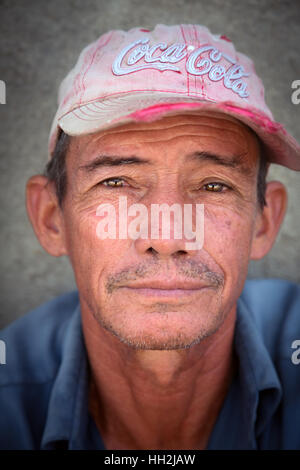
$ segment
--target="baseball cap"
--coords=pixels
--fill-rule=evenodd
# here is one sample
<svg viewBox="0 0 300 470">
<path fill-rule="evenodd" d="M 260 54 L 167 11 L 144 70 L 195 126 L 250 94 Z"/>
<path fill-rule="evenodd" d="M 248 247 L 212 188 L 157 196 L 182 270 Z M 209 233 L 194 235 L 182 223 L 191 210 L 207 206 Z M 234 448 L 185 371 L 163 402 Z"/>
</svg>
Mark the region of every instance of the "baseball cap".
<svg viewBox="0 0 300 470">
<path fill-rule="evenodd" d="M 82 51 L 76 64 L 60 85 L 58 97 L 58 108 L 51 127 L 49 142 L 49 159 L 52 156 L 60 130 L 71 136 L 77 136 L 92 133 L 129 122 L 152 121 L 167 115 L 192 111 L 206 113 L 210 111 L 224 113 L 241 121 L 252 129 L 260 137 L 267 160 L 300 171 L 300 146 L 281 124 L 276 122 L 264 99 L 264 88 L 262 82 L 256 73 L 252 60 L 242 53 L 237 52 L 232 42 L 225 36 L 212 34 L 205 26 L 186 24 L 170 26 L 159 24 L 152 31 L 142 28 L 133 28 L 127 32 L 120 30 L 109 31 Z"/>
</svg>

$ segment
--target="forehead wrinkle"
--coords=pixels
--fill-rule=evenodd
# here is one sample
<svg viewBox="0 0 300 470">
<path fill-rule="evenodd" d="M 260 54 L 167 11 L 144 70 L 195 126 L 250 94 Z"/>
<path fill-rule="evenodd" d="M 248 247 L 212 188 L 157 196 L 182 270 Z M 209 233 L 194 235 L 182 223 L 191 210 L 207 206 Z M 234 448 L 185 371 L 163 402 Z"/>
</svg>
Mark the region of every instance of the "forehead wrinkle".
<svg viewBox="0 0 300 470">
<path fill-rule="evenodd" d="M 154 143 L 167 143 L 171 141 L 189 136 L 192 138 L 211 138 L 226 143 L 231 141 L 227 134 L 232 134 L 236 136 L 237 140 L 241 142 L 242 138 L 246 143 L 245 134 L 251 132 L 251 137 L 256 135 L 243 124 L 232 121 L 223 116 L 218 116 L 218 119 L 209 120 L 205 119 L 199 119 L 198 123 L 194 119 L 183 119 L 169 122 L 171 119 L 162 119 L 160 122 L 156 121 L 152 123 L 143 124 L 141 128 L 137 128 L 137 123 L 132 123 L 106 130 L 101 131 L 101 133 L 93 138 L 93 133 L 83 137 L 83 142 L 75 138 L 75 148 L 81 157 L 86 153 L 91 144 L 97 145 L 99 141 L 99 146 L 112 147 L 112 153 L 118 156 L 118 146 L 120 149 L 120 156 L 122 156 L 122 147 L 131 147 L 134 145 L 140 146 L 141 144 Z M 114 135 L 117 142 L 108 142 L 100 143 L 102 139 L 113 137 Z M 241 165 L 246 169 L 245 173 L 252 173 L 248 165 Z M 105 152 L 104 148 L 100 150 L 109 155 L 111 151 Z M 122 139 L 123 135 L 128 136 L 128 139 Z M 118 141 L 118 134 L 121 138 L 121 142 Z M 177 127 L 178 133 L 173 132 Z M 133 150 L 133 154 L 140 153 Z M 225 121 L 228 126 L 223 126 Z M 209 128 L 212 132 L 206 132 Z M 219 136 L 215 135 L 217 130 Z M 207 116 L 202 116 L 202 118 L 207 118 Z M 82 158 L 83 161 L 88 158 Z M 94 150 L 90 153 L 95 153 Z M 201 128 L 202 132 L 198 129 Z"/>
<path fill-rule="evenodd" d="M 102 130 L 100 134 L 95 140 L 96 141 L 100 140 L 108 136 L 117 134 L 125 134 L 129 135 L 139 133 L 147 133 L 172 130 L 175 128 L 187 127 L 197 127 L 201 126 L 216 129 L 220 129 L 223 131 L 233 131 L 238 133 L 236 129 L 247 130 L 247 126 L 237 120 L 221 114 L 216 116 L 212 115 L 206 115 L 195 115 L 194 116 L 188 115 L 170 116 L 150 122 L 132 122 L 125 124 Z M 224 123 L 226 123 L 228 127 L 224 130 Z"/>
<path fill-rule="evenodd" d="M 207 119 L 217 121 L 221 121 L 220 125 L 223 129 L 223 123 L 226 122 L 231 127 L 235 126 L 248 128 L 245 124 L 233 117 L 222 112 L 214 111 L 183 111 L 180 113 L 168 114 L 152 121 L 133 121 L 121 124 L 116 124 L 109 128 L 103 129 L 102 134 L 112 134 L 116 132 L 124 133 L 128 131 L 151 130 L 172 128 L 181 125 L 192 125 L 203 124 L 203 122 L 207 122 Z"/>
<path fill-rule="evenodd" d="M 222 112 L 214 111 L 183 111 L 180 113 L 165 115 L 152 121 L 132 121 L 120 124 L 116 123 L 110 127 L 105 128 L 98 132 L 89 134 L 90 137 L 100 132 L 100 134 L 97 138 L 97 140 L 102 138 L 108 135 L 112 135 L 118 133 L 122 134 L 128 132 L 144 132 L 159 130 L 159 129 L 164 130 L 184 125 L 207 125 L 218 128 L 219 127 L 224 131 L 224 123 L 227 123 L 228 129 L 232 130 L 237 127 L 241 129 L 249 129 L 246 125 L 237 119 Z M 213 124 L 214 121 L 215 127 Z"/>
</svg>

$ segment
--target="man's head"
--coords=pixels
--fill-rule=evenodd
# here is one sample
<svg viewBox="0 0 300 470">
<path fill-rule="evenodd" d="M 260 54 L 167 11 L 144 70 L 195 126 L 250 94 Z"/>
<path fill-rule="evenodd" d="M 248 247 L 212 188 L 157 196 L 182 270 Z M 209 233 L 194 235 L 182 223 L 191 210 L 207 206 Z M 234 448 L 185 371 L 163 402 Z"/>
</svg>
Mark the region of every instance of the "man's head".
<svg viewBox="0 0 300 470">
<path fill-rule="evenodd" d="M 81 300 L 104 327 L 116 335 L 123 341 L 136 347 L 160 349 L 188 347 L 216 331 L 234 305 L 242 289 L 246 277 L 249 260 L 262 257 L 271 247 L 283 216 L 285 205 L 285 191 L 280 183 L 269 183 L 265 194 L 267 205 L 261 208 L 257 195 L 257 183 L 260 154 L 258 139 L 245 125 L 227 116 L 216 114 L 180 114 L 149 123 L 131 123 L 90 135 L 71 138 L 66 157 L 67 190 L 60 208 L 53 181 L 46 185 L 46 177 L 35 177 L 29 185 L 29 213 L 40 241 L 46 250 L 55 255 L 67 254 L 72 264 Z M 104 202 L 113 205 L 118 219 L 120 196 L 126 196 L 129 204 L 144 204 L 150 213 L 152 204 L 204 204 L 204 244 L 202 250 L 186 251 L 184 237 L 176 240 L 173 233 L 169 239 L 110 239 L 100 240 L 97 236 L 97 207 Z"/>
<path fill-rule="evenodd" d="M 281 159 L 281 163 L 297 167 L 295 142 L 284 136 L 282 128 L 271 124 L 271 116 L 249 107 L 250 93 L 257 94 L 247 70 L 240 66 L 238 54 L 226 73 L 222 60 L 234 60 L 222 48 L 221 39 L 212 38 L 220 43 L 218 49 L 200 42 L 200 27 L 180 27 L 186 43 L 168 42 L 156 32 L 156 43 L 150 47 L 147 37 L 142 43 L 130 40 L 124 35 L 122 44 L 116 45 L 112 34 L 103 37 L 82 55 L 80 69 L 85 76 L 71 74 L 72 92 L 64 84 L 60 110 L 55 119 L 50 138 L 50 161 L 47 166 L 46 176 L 38 175 L 31 178 L 27 186 L 27 209 L 36 234 L 43 247 L 53 256 L 68 255 L 74 271 L 83 310 L 94 316 L 100 324 L 123 342 L 136 348 L 155 349 L 175 349 L 188 347 L 215 332 L 235 305 L 246 279 L 249 260 L 262 258 L 272 247 L 284 215 L 286 204 L 286 191 L 280 182 L 264 183 L 269 162 Z M 138 203 L 149 215 L 154 204 L 176 205 L 180 208 L 192 207 L 192 225 L 195 230 L 195 206 L 204 205 L 203 247 L 187 251 L 185 231 L 179 238 L 171 227 L 169 238 L 146 236 L 120 237 L 120 226 L 116 230 L 116 237 L 101 239 L 97 235 L 100 203 L 109 205 L 116 220 L 120 221 L 120 197 L 126 198 L 128 207 Z M 106 75 L 105 49 L 112 41 L 109 51 L 112 79 L 106 83 L 109 89 L 114 82 L 121 90 L 118 103 L 124 111 L 130 102 L 131 112 L 121 117 L 119 107 L 115 112 L 116 120 L 111 119 L 115 104 L 107 97 L 108 118 L 104 123 L 105 97 L 93 105 L 102 108 L 83 120 L 91 96 L 97 94 L 92 86 L 98 78 L 86 79 L 94 64 L 103 62 Z M 141 86 L 140 74 L 149 74 L 144 87 L 158 89 L 157 83 L 166 73 L 172 87 L 175 73 L 178 88 L 188 86 L 185 102 L 169 103 L 165 95 L 159 104 L 153 104 L 157 98 L 154 91 L 152 105 L 144 108 L 144 101 L 132 94 L 122 79 L 130 74 L 130 84 Z M 198 101 L 190 102 L 191 90 L 202 95 Z M 209 62 L 215 67 L 208 76 L 202 73 Z M 216 98 L 220 102 L 210 103 L 207 97 L 207 90 Z M 231 92 L 231 103 L 222 101 L 222 88 L 226 98 Z M 74 109 L 74 93 L 77 88 L 78 108 Z M 185 74 L 172 68 L 186 66 Z M 137 214 L 128 212 L 127 224 Z M 187 31 L 196 33 L 187 43 Z M 72 102 L 70 110 L 66 112 L 70 98 Z M 265 127 L 256 131 L 263 122 Z M 192 70 L 200 72 L 192 76 Z"/>
</svg>

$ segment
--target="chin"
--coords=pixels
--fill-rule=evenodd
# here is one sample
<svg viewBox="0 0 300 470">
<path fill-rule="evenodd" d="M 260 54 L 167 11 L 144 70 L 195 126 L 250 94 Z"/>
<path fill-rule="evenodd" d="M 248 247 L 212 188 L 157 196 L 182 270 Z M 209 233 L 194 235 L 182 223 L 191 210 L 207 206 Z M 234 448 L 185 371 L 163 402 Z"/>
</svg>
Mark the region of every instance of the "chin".
<svg viewBox="0 0 300 470">
<path fill-rule="evenodd" d="M 187 349 L 199 343 L 206 338 L 216 332 L 224 320 L 221 315 L 215 316 L 211 315 L 206 318 L 201 318 L 201 315 L 193 313 L 167 311 L 169 312 L 154 312 L 136 315 L 128 315 L 128 320 L 124 314 L 119 320 L 115 318 L 108 320 L 101 316 L 97 316 L 97 320 L 104 329 L 109 332 L 121 342 L 134 349 L 145 350 L 170 350 Z"/>
</svg>

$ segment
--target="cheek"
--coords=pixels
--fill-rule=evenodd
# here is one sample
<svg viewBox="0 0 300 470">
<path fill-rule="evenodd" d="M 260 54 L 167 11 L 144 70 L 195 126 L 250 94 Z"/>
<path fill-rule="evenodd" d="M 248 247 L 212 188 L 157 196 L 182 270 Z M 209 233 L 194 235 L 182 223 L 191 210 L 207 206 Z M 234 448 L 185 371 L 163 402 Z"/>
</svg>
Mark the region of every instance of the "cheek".
<svg viewBox="0 0 300 470">
<path fill-rule="evenodd" d="M 205 213 L 204 247 L 220 266 L 225 274 L 226 278 L 230 278 L 239 279 L 247 270 L 249 260 L 252 236 L 254 228 L 253 216 L 251 212 L 246 210 L 242 213 L 238 213 L 227 209 L 223 207 L 206 208 Z"/>
<path fill-rule="evenodd" d="M 132 240 L 128 239 L 120 240 L 119 238 L 113 239 L 108 238 L 104 239 L 99 238 L 99 231 L 97 232 L 98 223 L 106 218 L 104 215 L 97 215 L 97 210 L 98 204 L 90 208 L 82 210 L 74 211 L 67 221 L 67 239 L 69 255 L 78 288 L 85 297 L 93 298 L 98 296 L 100 291 L 105 295 L 104 287 L 103 287 L 108 273 L 118 269 L 124 258 L 128 264 L 134 244 Z M 118 227 L 118 213 L 116 209 L 116 227 Z"/>
</svg>

